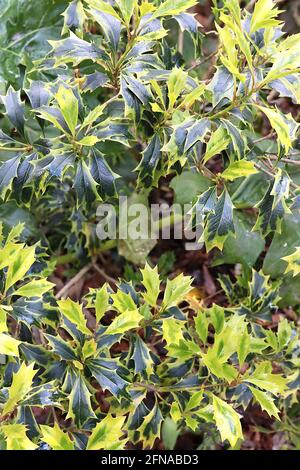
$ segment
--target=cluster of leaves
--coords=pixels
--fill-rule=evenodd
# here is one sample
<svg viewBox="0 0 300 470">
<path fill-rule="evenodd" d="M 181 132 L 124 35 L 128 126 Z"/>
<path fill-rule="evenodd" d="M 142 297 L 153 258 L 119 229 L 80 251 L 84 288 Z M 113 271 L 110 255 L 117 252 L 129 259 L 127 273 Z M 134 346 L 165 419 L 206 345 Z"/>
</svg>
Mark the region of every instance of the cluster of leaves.
<svg viewBox="0 0 300 470">
<path fill-rule="evenodd" d="M 274 329 L 271 316 L 278 305 L 298 305 L 300 284 L 299 177 L 297 173 L 299 145 L 297 120 L 274 105 L 274 94 L 299 105 L 300 75 L 299 34 L 286 36 L 278 19 L 279 10 L 272 0 L 257 0 L 252 13 L 241 9 L 238 0 L 213 1 L 218 48 L 213 52 L 215 66 L 210 80 L 201 76 L 205 38 L 193 14 L 185 11 L 196 4 L 196 0 L 105 0 L 40 1 L 37 11 L 35 3 L 13 1 L 3 13 L 0 34 L 1 61 L 0 212 L 8 235 L 1 238 L 0 261 L 0 447 L 8 449 L 121 449 L 129 442 L 152 448 L 156 439 L 170 430 L 175 439 L 181 429 L 211 433 L 231 447 L 238 447 L 243 437 L 240 419 L 250 403 L 257 402 L 277 424 L 277 428 L 288 432 L 293 443 L 299 447 L 299 431 L 291 421 L 290 408 L 296 407 L 299 384 L 299 333 L 294 323 L 283 318 Z M 117 204 L 120 193 L 146 202 L 151 189 L 159 186 L 161 177 L 173 177 L 171 184 L 177 203 L 193 202 L 192 214 L 202 217 L 205 251 L 214 250 L 213 264 L 243 264 L 243 274 L 234 285 L 228 276 L 219 280 L 229 302 L 226 308 L 216 305 L 206 310 L 191 294 L 191 278 L 180 275 L 163 285 L 156 269 L 147 265 L 141 270 L 142 282 L 120 282 L 115 293 L 108 285 L 90 291 L 81 304 L 68 299 L 55 300 L 47 277 L 54 265 L 45 261 L 45 246 L 52 252 L 65 249 L 76 254 L 93 254 L 104 248 L 95 236 L 95 215 L 98 202 L 106 200 Z M 170 31 L 176 30 L 194 51 L 195 63 L 187 64 Z M 143 243 L 139 258 L 132 256 L 129 241 L 119 246 L 119 253 L 141 265 L 154 243 Z M 19 240 L 21 236 L 43 242 L 28 246 Z M 270 134 L 261 136 L 262 121 L 268 123 Z M 26 34 L 19 33 L 18 23 L 27 21 Z"/>
<path fill-rule="evenodd" d="M 93 220 L 97 203 L 104 199 L 114 200 L 118 193 L 128 193 L 128 181 L 117 173 L 121 165 L 127 165 L 127 175 L 136 167 L 133 188 L 143 189 L 157 186 L 160 178 L 189 168 L 190 175 L 200 174 L 206 182 L 207 191 L 197 192 L 194 211 L 203 214 L 204 224 L 203 240 L 208 251 L 214 248 L 223 249 L 228 237 L 235 237 L 239 228 L 234 216 L 246 208 L 257 208 L 258 214 L 251 227 L 265 239 L 269 234 L 280 233 L 283 221 L 294 210 L 298 210 L 297 185 L 292 171 L 298 125 L 290 114 L 285 114 L 267 101 L 270 90 L 299 103 L 299 35 L 285 37 L 277 16 L 279 12 L 272 0 L 261 0 L 256 3 L 252 14 L 241 10 L 237 0 L 226 0 L 220 8 L 217 1 L 214 10 L 219 43 L 216 54 L 216 69 L 211 80 L 199 80 L 196 66 L 185 70 L 180 53 L 170 42 L 166 25 L 179 26 L 182 34 L 192 36 L 196 55 L 204 37 L 193 14 L 184 11 L 197 2 L 165 1 L 155 6 L 155 2 L 117 1 L 111 3 L 100 0 L 74 1 L 65 9 L 61 40 L 49 40 L 51 48 L 46 58 L 34 61 L 25 74 L 22 89 L 17 91 L 10 86 L 2 97 L 5 113 L 0 140 L 0 195 L 3 200 L 10 199 L 30 205 L 35 214 L 51 209 L 50 220 L 63 208 L 66 214 L 65 221 L 74 221 L 61 229 L 67 234 L 66 246 L 72 248 L 68 235 L 81 233 L 89 247 L 95 243 L 86 223 Z M 277 141 L 257 139 L 257 124 L 264 117 L 268 120 Z M 245 192 L 254 187 L 260 198 L 253 201 L 249 195 L 241 206 L 236 189 L 242 182 Z M 217 173 L 211 168 L 219 155 L 222 171 Z M 73 236 L 73 252 L 80 248 L 74 245 Z"/>
<path fill-rule="evenodd" d="M 209 431 L 217 427 L 221 440 L 235 447 L 243 438 L 240 419 L 251 401 L 256 402 L 272 417 L 288 425 L 288 415 L 283 409 L 295 400 L 299 381 L 299 340 L 295 325 L 285 319 L 280 322 L 276 333 L 262 324 L 272 308 L 270 297 L 275 305 L 277 299 L 276 288 L 271 289 L 266 278 L 261 273 L 253 272 L 251 285 L 243 285 L 241 279 L 235 286 L 223 278 L 232 306 L 225 309 L 217 305 L 207 309 L 194 307 L 196 301 L 191 294 L 191 277 L 181 275 L 167 280 L 163 295 L 158 270 L 147 265 L 141 270 L 142 280 L 140 285 L 121 282 L 115 292 L 106 284 L 97 289 L 90 289 L 82 304 L 69 299 L 55 300 L 51 293 L 52 285 L 45 277 L 46 264 L 38 253 L 38 246 L 26 246 L 17 239 L 23 228 L 18 225 L 2 242 L 0 253 L 1 282 L 0 333 L 1 384 L 0 393 L 0 447 L 7 450 L 44 449 L 64 450 L 79 449 L 123 449 L 127 442 L 142 443 L 144 448 L 152 448 L 156 438 L 160 437 L 162 426 L 173 424 L 175 439 L 181 429 Z M 236 306 L 233 299 L 236 294 L 244 301 Z M 277 362 L 276 374 L 272 368 L 272 360 Z M 43 409 L 44 415 L 37 411 Z"/>
</svg>

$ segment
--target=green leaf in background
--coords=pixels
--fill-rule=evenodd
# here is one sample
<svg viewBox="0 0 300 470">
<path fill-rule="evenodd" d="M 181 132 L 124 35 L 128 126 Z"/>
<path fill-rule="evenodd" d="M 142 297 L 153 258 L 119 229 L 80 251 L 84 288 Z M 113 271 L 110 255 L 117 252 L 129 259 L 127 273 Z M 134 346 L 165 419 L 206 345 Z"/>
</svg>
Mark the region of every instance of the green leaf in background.
<svg viewBox="0 0 300 470">
<path fill-rule="evenodd" d="M 192 202 L 194 198 L 200 194 L 204 193 L 212 184 L 210 180 L 201 174 L 197 172 L 188 171 L 184 171 L 179 175 L 175 176 L 170 183 L 170 187 L 174 190 L 175 196 L 175 202 L 181 204 L 187 204 Z"/>
<path fill-rule="evenodd" d="M 173 450 L 180 432 L 177 425 L 171 418 L 167 417 L 164 421 L 162 427 L 162 438 L 164 445 L 164 447 L 168 450 Z"/>
<path fill-rule="evenodd" d="M 264 260 L 263 269 L 265 273 L 270 275 L 274 278 L 282 276 L 287 266 L 283 258 L 292 254 L 299 244 L 300 247 L 300 216 L 295 211 L 293 214 L 285 216 L 282 223 L 281 233 L 275 233 L 271 243 Z"/>
<path fill-rule="evenodd" d="M 252 231 L 253 225 L 255 219 L 253 217 L 249 217 L 241 211 L 235 211 L 233 217 L 233 221 L 235 229 L 235 237 L 230 234 L 226 240 L 225 240 L 222 252 L 216 253 L 214 257 L 213 264 L 214 266 L 218 266 L 222 264 L 231 264 L 240 263 L 246 267 L 250 267 L 254 266 L 259 256 L 265 248 L 265 241 L 258 231 Z"/>
<path fill-rule="evenodd" d="M 50 48 L 47 40 L 57 38 L 60 34 L 61 26 L 63 19 L 61 14 L 68 5 L 67 0 L 42 0 L 38 3 L 34 1 L 5 0 L 1 0 L 0 4 L 1 18 L 0 43 L 1 48 L 0 67 L 0 81 L 6 80 L 18 88 L 21 85 L 20 80 L 20 72 L 19 65 L 24 65 L 31 69 L 33 60 L 44 58 Z"/>
</svg>

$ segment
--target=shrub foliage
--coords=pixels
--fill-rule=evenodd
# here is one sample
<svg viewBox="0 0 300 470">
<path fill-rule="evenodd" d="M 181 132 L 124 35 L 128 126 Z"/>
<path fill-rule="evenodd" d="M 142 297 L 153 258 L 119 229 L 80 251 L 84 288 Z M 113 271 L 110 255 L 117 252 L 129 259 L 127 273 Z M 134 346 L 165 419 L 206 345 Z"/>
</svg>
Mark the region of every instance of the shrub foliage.
<svg viewBox="0 0 300 470">
<path fill-rule="evenodd" d="M 197 3 L 193 0 L 140 1 L 136 0 L 73 0 L 64 11 L 61 37 L 52 29 L 46 55 L 26 61 L 22 84 L 5 72 L 0 76 L 9 82 L 2 96 L 4 117 L 0 124 L 0 190 L 3 224 L 0 254 L 0 447 L 4 449 L 123 449 L 129 442 L 153 449 L 156 438 L 171 431 L 176 435 L 185 429 L 210 433 L 213 440 L 237 449 L 243 438 L 241 419 L 248 407 L 257 404 L 273 419 L 278 429 L 288 432 L 293 443 L 299 446 L 299 431 L 291 422 L 291 413 L 296 405 L 299 386 L 299 332 L 293 319 L 282 318 L 272 330 L 272 315 L 278 307 L 299 302 L 299 196 L 297 120 L 273 103 L 274 92 L 299 105 L 299 34 L 286 37 L 273 0 L 257 0 L 252 13 L 241 9 L 238 0 L 214 1 L 216 49 L 207 57 L 202 56 L 207 37 L 189 9 Z M 226 306 L 204 307 L 192 288 L 192 278 L 181 274 L 165 282 L 157 268 L 146 264 L 131 282 L 119 281 L 115 290 L 106 284 L 90 291 L 80 302 L 53 296 L 53 284 L 47 280 L 56 262 L 47 256 L 60 248 L 78 257 L 92 256 L 104 248 L 94 235 L 96 206 L 102 200 L 117 204 L 119 195 L 131 192 L 147 199 L 151 189 L 159 186 L 160 178 L 175 176 L 171 183 L 177 200 L 183 203 L 187 191 L 193 214 L 201 214 L 204 226 L 202 240 L 207 252 L 214 250 L 214 265 L 239 263 L 242 268 L 234 283 L 226 274 L 219 279 L 226 296 Z M 177 29 L 195 55 L 191 65 L 171 34 Z M 214 62 L 212 78 L 202 78 L 203 65 L 211 58 Z M 29 212 L 39 229 L 17 224 Z M 39 420 L 39 407 L 49 411 L 46 420 Z M 124 251 L 119 245 L 119 252 L 132 261 L 129 245 Z M 261 135 L 262 122 L 269 127 L 268 135 Z M 142 259 L 147 256 L 152 246 L 143 246 Z M 14 71 L 17 63 L 10 57 L 9 66 Z M 43 48 L 47 26 L 41 29 Z M 12 210 L 15 214 L 13 223 L 7 216 Z"/>
</svg>

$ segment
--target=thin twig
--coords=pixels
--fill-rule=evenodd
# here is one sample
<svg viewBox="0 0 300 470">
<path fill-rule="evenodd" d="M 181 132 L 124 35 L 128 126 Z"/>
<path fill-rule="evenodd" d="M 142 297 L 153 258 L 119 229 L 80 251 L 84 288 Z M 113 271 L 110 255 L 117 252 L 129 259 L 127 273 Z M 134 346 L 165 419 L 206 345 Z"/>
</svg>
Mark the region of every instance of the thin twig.
<svg viewBox="0 0 300 470">
<path fill-rule="evenodd" d="M 251 0 L 247 6 L 244 8 L 248 11 L 251 11 L 252 9 L 253 6 L 254 8 L 256 1 L 257 0 Z"/>
<path fill-rule="evenodd" d="M 265 136 L 259 138 L 253 141 L 254 144 L 255 142 L 255 144 L 265 140 L 270 139 L 273 137 L 274 137 L 275 133 L 274 135 L 273 131 L 271 132 Z"/>
<path fill-rule="evenodd" d="M 259 170 L 263 172 L 269 176 L 273 178 L 277 175 L 273 172 L 272 171 L 272 170 L 276 171 L 272 168 L 270 171 L 256 163 L 253 165 Z M 297 185 L 292 181 L 290 181 L 290 186 L 294 189 L 299 189 L 298 185 Z M 294 192 L 293 195 L 295 195 Z"/>
<path fill-rule="evenodd" d="M 218 48 L 217 50 L 200 60 L 196 61 L 192 66 L 187 69 L 187 71 L 190 71 L 194 69 L 208 61 L 212 58 L 218 53 Z"/>
<path fill-rule="evenodd" d="M 84 277 L 87 272 L 93 267 L 93 263 L 89 263 L 78 272 L 73 278 L 69 280 L 61 290 L 56 294 L 56 298 L 59 299 L 63 297 L 73 285 L 77 282 L 83 277 Z"/>
<path fill-rule="evenodd" d="M 92 267 L 106 280 L 110 283 L 114 285 L 117 285 L 117 283 L 116 279 L 115 279 L 110 276 L 94 262 L 93 264 L 92 262 Z"/>
<path fill-rule="evenodd" d="M 268 154 L 268 158 L 274 161 L 283 162 L 291 165 L 300 166 L 300 160 L 295 160 L 287 158 L 279 158 L 272 154 Z"/>
</svg>

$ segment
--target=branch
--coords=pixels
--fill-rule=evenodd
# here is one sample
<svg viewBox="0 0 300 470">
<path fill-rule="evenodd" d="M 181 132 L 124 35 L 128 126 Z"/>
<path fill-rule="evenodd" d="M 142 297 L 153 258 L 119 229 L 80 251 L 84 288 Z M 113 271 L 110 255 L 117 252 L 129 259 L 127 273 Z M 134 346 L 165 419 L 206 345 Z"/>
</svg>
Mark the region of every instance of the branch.
<svg viewBox="0 0 300 470">
<path fill-rule="evenodd" d="M 61 298 L 67 294 L 69 289 L 75 284 L 83 277 L 84 277 L 87 272 L 94 266 L 92 265 L 94 264 L 90 263 L 89 264 L 82 268 L 71 280 L 67 282 L 63 288 L 56 294 L 56 299 L 60 299 Z"/>
<path fill-rule="evenodd" d="M 92 265 L 93 269 L 95 269 L 105 280 L 114 285 L 117 285 L 117 280 L 111 277 L 102 269 L 95 263 L 97 262 L 93 262 Z"/>
<path fill-rule="evenodd" d="M 208 61 L 212 58 L 218 53 L 218 49 L 216 50 L 207 56 L 202 59 L 201 59 L 195 62 L 192 66 L 187 69 L 188 72 L 194 69 Z"/>
</svg>

